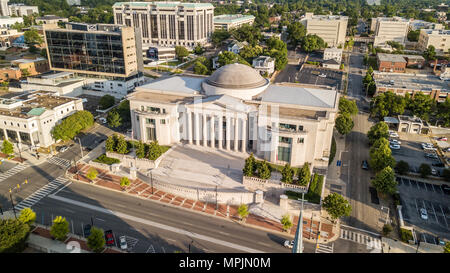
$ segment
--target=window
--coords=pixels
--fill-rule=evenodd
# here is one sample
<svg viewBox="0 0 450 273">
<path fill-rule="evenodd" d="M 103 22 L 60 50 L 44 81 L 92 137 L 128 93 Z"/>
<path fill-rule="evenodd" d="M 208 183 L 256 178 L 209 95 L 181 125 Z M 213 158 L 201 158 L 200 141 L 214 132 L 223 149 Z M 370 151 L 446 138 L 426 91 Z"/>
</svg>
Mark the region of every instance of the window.
<svg viewBox="0 0 450 273">
<path fill-rule="evenodd" d="M 155 125 L 155 119 L 150 119 L 146 118 L 146 123 L 149 124 Z"/>
<path fill-rule="evenodd" d="M 288 147 L 280 147 L 279 145 L 278 150 L 278 155 L 277 160 L 281 161 L 290 162 L 290 157 L 291 149 Z"/>
<path fill-rule="evenodd" d="M 304 138 L 298 138 L 298 142 L 296 143 L 304 143 Z"/>
<path fill-rule="evenodd" d="M 279 142 L 282 143 L 292 144 L 292 138 L 285 137 L 281 137 L 280 135 L 279 140 Z"/>
<path fill-rule="evenodd" d="M 136 116 L 137 121 L 139 121 L 139 116 Z"/>
<path fill-rule="evenodd" d="M 162 124 L 166 124 L 166 120 L 165 119 L 161 119 L 160 122 Z"/>
<path fill-rule="evenodd" d="M 144 111 L 144 106 L 141 106 L 141 111 Z"/>
<path fill-rule="evenodd" d="M 296 125 L 289 124 L 279 123 L 279 127 L 283 129 L 291 130 L 295 131 L 296 129 Z"/>
<path fill-rule="evenodd" d="M 298 131 L 303 131 L 303 128 L 305 128 L 301 125 L 298 126 Z"/>
</svg>

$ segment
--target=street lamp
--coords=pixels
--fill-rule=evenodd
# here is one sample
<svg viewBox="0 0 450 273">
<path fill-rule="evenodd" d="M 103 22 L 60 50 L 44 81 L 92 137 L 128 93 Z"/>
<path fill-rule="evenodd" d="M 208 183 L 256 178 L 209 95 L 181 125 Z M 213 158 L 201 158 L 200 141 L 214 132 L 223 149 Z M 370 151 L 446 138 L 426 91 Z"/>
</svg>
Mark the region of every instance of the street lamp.
<svg viewBox="0 0 450 273">
<path fill-rule="evenodd" d="M 10 198 L 13 209 L 14 214 L 15 218 L 16 219 L 17 219 L 16 212 L 14 204 L 12 197 L 11 188 L 10 191 Z"/>
<path fill-rule="evenodd" d="M 16 144 L 18 148 L 19 152 L 20 161 L 22 164 L 21 150 L 18 142 L 16 142 Z"/>
<path fill-rule="evenodd" d="M 76 137 L 75 136 L 74 140 L 75 138 L 78 139 L 80 147 L 81 154 L 81 158 L 85 157 L 84 156 L 82 148 L 82 146 L 80 138 Z"/>
<path fill-rule="evenodd" d="M 191 243 L 192 245 L 194 243 L 193 239 L 189 244 L 188 249 L 188 253 L 191 253 Z"/>
</svg>

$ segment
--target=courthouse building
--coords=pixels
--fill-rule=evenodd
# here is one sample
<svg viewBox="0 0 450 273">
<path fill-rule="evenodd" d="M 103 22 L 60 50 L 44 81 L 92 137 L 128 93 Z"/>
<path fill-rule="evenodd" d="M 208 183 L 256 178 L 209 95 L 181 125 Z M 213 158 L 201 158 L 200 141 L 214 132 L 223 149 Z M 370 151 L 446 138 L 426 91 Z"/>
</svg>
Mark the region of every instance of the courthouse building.
<svg viewBox="0 0 450 273">
<path fill-rule="evenodd" d="M 127 96 L 130 102 L 133 135 L 136 139 L 148 142 L 156 140 L 163 145 L 187 143 L 213 149 L 226 150 L 248 153 L 252 153 L 273 163 L 282 164 L 289 163 L 293 166 L 300 166 L 307 162 L 312 163 L 313 167 L 327 167 L 330 153 L 333 129 L 338 108 L 339 95 L 336 90 L 305 88 L 298 84 L 287 83 L 281 84 L 272 84 L 260 75 L 257 70 L 243 64 L 232 64 L 221 67 L 208 77 L 176 76 L 156 81 L 136 88 L 135 92 Z"/>
</svg>

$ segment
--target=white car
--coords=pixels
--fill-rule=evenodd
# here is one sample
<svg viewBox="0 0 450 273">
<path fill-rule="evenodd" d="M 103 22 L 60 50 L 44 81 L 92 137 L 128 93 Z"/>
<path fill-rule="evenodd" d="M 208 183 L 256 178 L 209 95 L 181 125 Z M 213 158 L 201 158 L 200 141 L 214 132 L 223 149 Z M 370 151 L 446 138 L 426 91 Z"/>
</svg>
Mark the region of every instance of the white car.
<svg viewBox="0 0 450 273">
<path fill-rule="evenodd" d="M 104 124 L 108 122 L 107 121 L 106 118 L 101 117 L 100 119 L 99 117 L 99 121 Z"/>
<path fill-rule="evenodd" d="M 125 236 L 120 236 L 119 239 L 120 248 L 124 250 L 128 249 L 126 240 Z"/>
<path fill-rule="evenodd" d="M 392 137 L 399 137 L 399 136 L 396 132 L 392 131 L 389 131 L 389 136 Z"/>
<path fill-rule="evenodd" d="M 326 78 L 326 74 L 320 74 L 319 77 Z"/>
<path fill-rule="evenodd" d="M 288 241 L 290 240 L 286 240 L 284 243 L 284 247 L 286 247 L 292 249 L 294 244 L 294 240 Z"/>
<path fill-rule="evenodd" d="M 422 219 L 426 220 L 428 219 L 428 215 L 426 209 L 422 208 L 420 210 L 420 215 Z"/>
<path fill-rule="evenodd" d="M 437 170 L 433 168 L 431 170 L 431 174 L 435 176 L 439 175 L 438 174 Z"/>
<path fill-rule="evenodd" d="M 391 139 L 390 142 L 391 144 L 395 144 L 400 145 L 401 143 L 401 141 L 395 139 Z"/>
<path fill-rule="evenodd" d="M 400 149 L 400 145 L 396 144 L 390 144 L 389 147 L 394 150 L 399 150 Z"/>
<path fill-rule="evenodd" d="M 434 148 L 433 144 L 429 143 L 421 143 L 421 145 L 423 149 L 427 149 L 428 148 L 429 149 Z"/>
<path fill-rule="evenodd" d="M 64 152 L 68 150 L 68 147 L 67 146 L 63 146 L 61 147 L 59 152 L 63 153 Z"/>
</svg>

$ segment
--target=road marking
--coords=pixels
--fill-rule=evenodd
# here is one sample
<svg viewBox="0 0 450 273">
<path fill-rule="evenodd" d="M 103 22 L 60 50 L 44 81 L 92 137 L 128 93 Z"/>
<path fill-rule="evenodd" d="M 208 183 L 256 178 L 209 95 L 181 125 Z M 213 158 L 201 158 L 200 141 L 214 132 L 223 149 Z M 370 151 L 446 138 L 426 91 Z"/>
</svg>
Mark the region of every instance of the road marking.
<svg viewBox="0 0 450 273">
<path fill-rule="evenodd" d="M 64 208 L 63 210 L 64 210 L 71 213 L 75 213 L 75 211 L 68 209 Z"/>
<path fill-rule="evenodd" d="M 266 243 L 258 242 L 260 245 L 263 245 L 269 247 L 272 246 Z"/>
<path fill-rule="evenodd" d="M 175 242 L 177 242 L 177 240 L 168 238 L 169 239 L 165 239 L 168 241 Z"/>
<path fill-rule="evenodd" d="M 150 245 L 146 252 L 147 253 L 151 252 L 152 253 L 156 253 L 154 248 L 153 245 Z"/>
<path fill-rule="evenodd" d="M 350 226 L 342 224 L 339 226 L 344 227 L 345 227 L 357 230 L 368 233 L 378 236 L 380 236 L 380 234 L 373 232 L 358 228 L 357 228 Z"/>
<path fill-rule="evenodd" d="M 432 203 L 431 202 L 431 207 L 432 209 L 437 223 L 439 224 L 439 222 L 437 217 L 436 212 Z"/>
<path fill-rule="evenodd" d="M 114 215 L 114 216 L 144 224 L 183 235 L 188 236 L 220 245 L 227 247 L 236 249 L 247 252 L 254 253 L 264 253 L 263 251 L 239 245 L 196 233 L 187 231 L 182 229 L 173 227 L 152 221 L 133 216 L 123 213 L 114 211 L 96 206 L 77 201 L 62 197 L 53 195 L 49 195 L 48 197 L 63 202 L 75 205 L 108 214 Z"/>
<path fill-rule="evenodd" d="M 105 220 L 98 218 L 94 218 L 97 220 L 105 222 Z"/>
<path fill-rule="evenodd" d="M 72 182 L 73 181 L 70 182 L 66 185 L 54 193 L 55 195 L 65 188 L 69 186 Z"/>
<path fill-rule="evenodd" d="M 440 208 L 443 215 L 444 220 L 447 227 L 448 230 L 448 225 L 446 220 L 446 216 L 445 213 L 444 213 L 441 205 L 439 205 Z"/>
<path fill-rule="evenodd" d="M 221 231 L 218 233 L 228 236 L 231 234 Z"/>
</svg>

